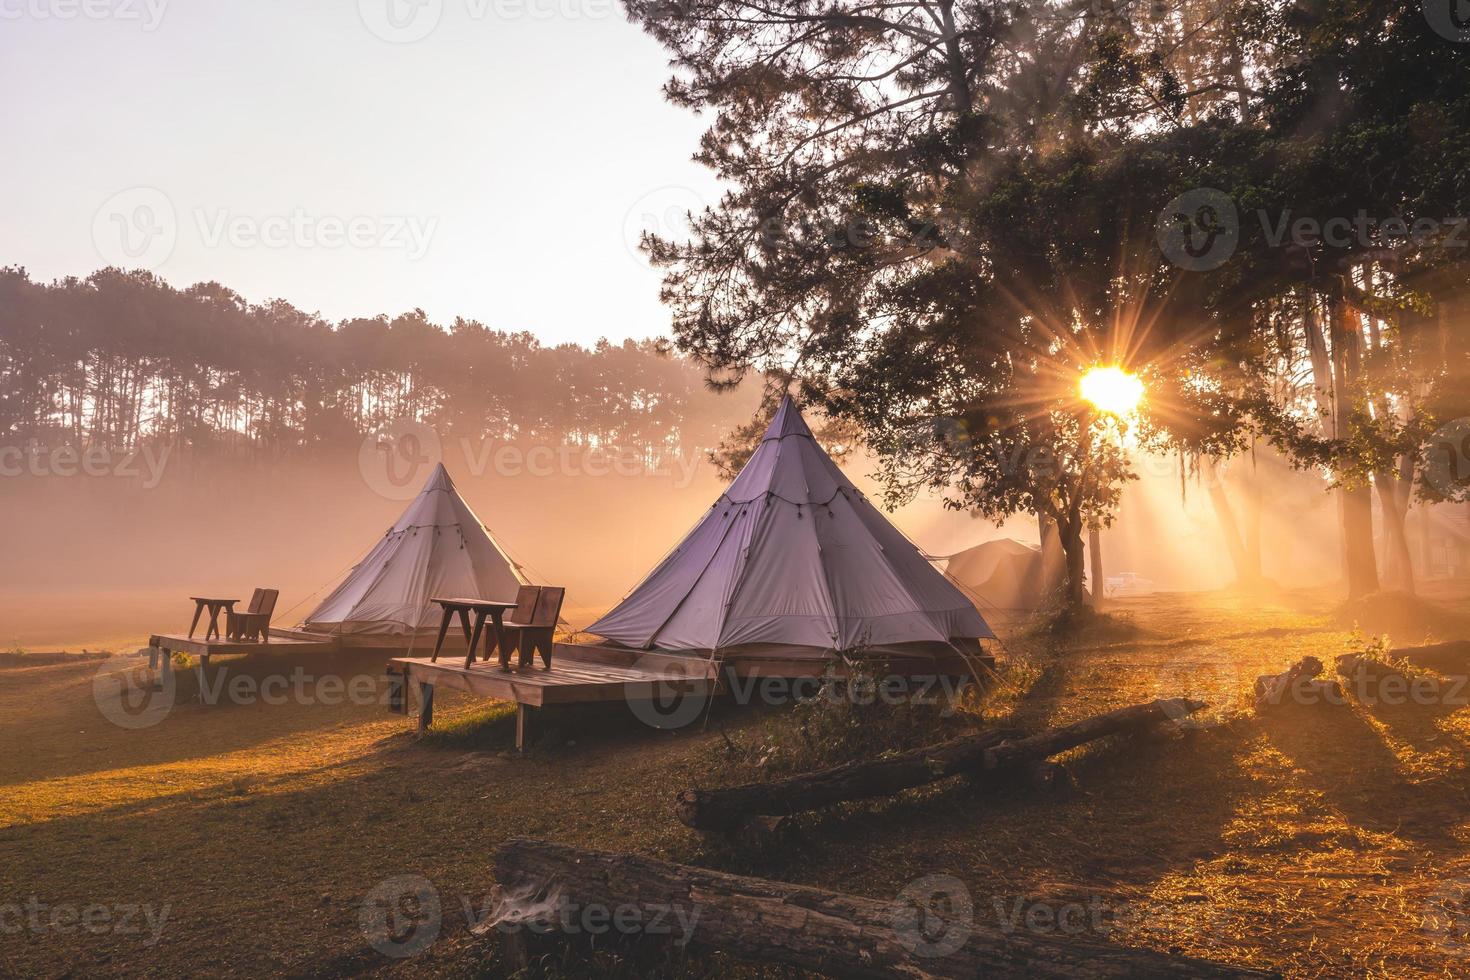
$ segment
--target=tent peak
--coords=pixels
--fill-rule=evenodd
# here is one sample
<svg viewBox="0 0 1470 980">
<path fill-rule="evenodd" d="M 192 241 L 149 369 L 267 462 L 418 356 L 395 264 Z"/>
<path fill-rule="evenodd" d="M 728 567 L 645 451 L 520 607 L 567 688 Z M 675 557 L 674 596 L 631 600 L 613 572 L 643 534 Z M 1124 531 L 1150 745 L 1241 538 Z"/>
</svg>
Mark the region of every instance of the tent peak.
<svg viewBox="0 0 1470 980">
<path fill-rule="evenodd" d="M 454 490 L 454 485 L 443 463 L 439 462 L 435 466 L 429 478 L 421 492 L 429 492 L 439 490 Z"/>
<path fill-rule="evenodd" d="M 813 438 L 812 432 L 805 421 L 800 410 L 792 396 L 788 393 L 783 396 L 779 406 L 769 426 L 762 438 L 762 442 L 781 439 L 793 435 Z"/>
</svg>

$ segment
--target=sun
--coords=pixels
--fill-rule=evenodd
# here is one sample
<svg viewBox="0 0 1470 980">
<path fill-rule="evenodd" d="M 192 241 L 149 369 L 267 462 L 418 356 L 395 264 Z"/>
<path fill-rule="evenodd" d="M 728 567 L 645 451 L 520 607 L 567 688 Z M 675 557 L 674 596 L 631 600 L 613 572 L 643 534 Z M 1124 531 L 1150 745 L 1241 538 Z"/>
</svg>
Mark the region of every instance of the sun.
<svg viewBox="0 0 1470 980">
<path fill-rule="evenodd" d="M 1080 387 L 1081 396 L 1100 410 L 1113 415 L 1124 416 L 1131 414 L 1141 401 L 1144 391 L 1143 382 L 1136 376 L 1116 366 L 1098 366 L 1087 371 L 1081 378 Z"/>
</svg>

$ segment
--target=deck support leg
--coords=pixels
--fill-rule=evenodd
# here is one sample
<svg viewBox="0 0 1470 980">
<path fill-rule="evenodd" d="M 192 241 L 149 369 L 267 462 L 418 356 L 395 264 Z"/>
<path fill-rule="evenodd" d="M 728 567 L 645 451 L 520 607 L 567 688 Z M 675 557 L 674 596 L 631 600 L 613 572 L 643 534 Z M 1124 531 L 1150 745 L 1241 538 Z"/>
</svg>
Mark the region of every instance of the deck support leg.
<svg viewBox="0 0 1470 980">
<path fill-rule="evenodd" d="M 516 738 L 515 743 L 517 752 L 525 752 L 530 733 L 530 718 L 527 704 L 517 703 L 516 724 Z"/>
<path fill-rule="evenodd" d="M 434 685 L 429 683 L 419 682 L 420 707 L 418 721 L 418 733 L 426 733 L 432 724 L 433 716 L 433 707 Z"/>
<path fill-rule="evenodd" d="M 155 684 L 155 690 L 163 690 L 172 680 L 173 667 L 172 662 L 173 652 L 163 647 L 160 651 L 161 664 L 160 669 L 160 677 Z"/>
<path fill-rule="evenodd" d="M 199 688 L 199 696 L 202 704 L 213 704 L 210 697 L 207 673 L 210 663 L 210 654 L 200 654 L 196 670 Z"/>
</svg>

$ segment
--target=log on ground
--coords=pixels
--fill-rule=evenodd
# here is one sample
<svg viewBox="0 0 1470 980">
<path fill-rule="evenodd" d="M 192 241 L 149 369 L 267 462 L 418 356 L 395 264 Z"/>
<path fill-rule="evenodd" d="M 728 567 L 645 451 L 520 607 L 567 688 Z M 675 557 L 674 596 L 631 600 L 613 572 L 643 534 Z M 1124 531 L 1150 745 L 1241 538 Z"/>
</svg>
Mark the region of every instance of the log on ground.
<svg viewBox="0 0 1470 980">
<path fill-rule="evenodd" d="M 993 776 L 1003 770 L 1026 768 L 1053 755 L 1106 736 L 1143 731 L 1164 722 L 1181 719 L 1203 708 L 1205 703 L 1179 698 L 1134 705 L 1029 737 L 1017 737 L 1013 732 L 989 731 L 871 761 L 854 762 L 777 781 L 710 790 L 688 789 L 678 794 L 675 812 L 682 823 L 699 830 L 734 832 L 753 816 L 787 816 L 842 802 L 893 795 L 904 790 L 965 773 L 978 773 Z"/>
<path fill-rule="evenodd" d="M 1324 669 L 1321 659 L 1308 655 L 1279 675 L 1260 675 L 1255 681 L 1256 711 L 1263 711 L 1288 705 L 1301 706 L 1329 705 L 1342 706 L 1346 704 L 1345 694 L 1337 681 L 1330 679 L 1319 679 Z"/>
<path fill-rule="evenodd" d="M 1447 676 L 1462 676 L 1470 674 L 1470 640 L 1461 640 L 1428 645 L 1396 648 L 1389 651 L 1392 658 Z"/>
<path fill-rule="evenodd" d="M 971 978 L 1255 977 L 1266 973 L 1055 933 L 1009 932 L 977 920 L 978 902 L 951 901 L 938 922 L 915 902 L 879 900 L 666 862 L 642 856 L 607 853 L 536 840 L 512 839 L 501 846 L 496 861 L 497 892 L 492 916 L 477 931 L 505 931 L 514 935 L 576 931 L 579 919 L 565 910 L 620 910 L 624 935 L 653 937 L 656 916 L 666 938 L 748 960 L 786 965 L 844 977 Z"/>
</svg>

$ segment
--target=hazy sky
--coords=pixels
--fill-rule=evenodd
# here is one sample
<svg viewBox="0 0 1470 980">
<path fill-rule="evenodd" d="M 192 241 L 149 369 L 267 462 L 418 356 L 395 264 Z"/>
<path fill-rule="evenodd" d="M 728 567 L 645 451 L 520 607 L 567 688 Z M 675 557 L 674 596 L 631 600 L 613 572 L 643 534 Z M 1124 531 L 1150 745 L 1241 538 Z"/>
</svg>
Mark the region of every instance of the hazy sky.
<svg viewBox="0 0 1470 980">
<path fill-rule="evenodd" d="M 0 265 L 24 265 L 38 279 L 90 272 L 107 264 L 150 267 L 176 285 L 216 279 L 256 301 L 278 296 L 331 319 L 421 308 L 443 323 L 460 314 L 503 329 L 528 329 L 550 342 L 664 334 L 668 318 L 657 302 L 658 278 L 634 247 L 641 226 L 679 227 L 678 213 L 717 194 L 714 178 L 689 159 L 704 123 L 663 101 L 660 87 L 668 73 L 664 52 L 604 0 L 0 0 L 0 210 Z"/>
</svg>

